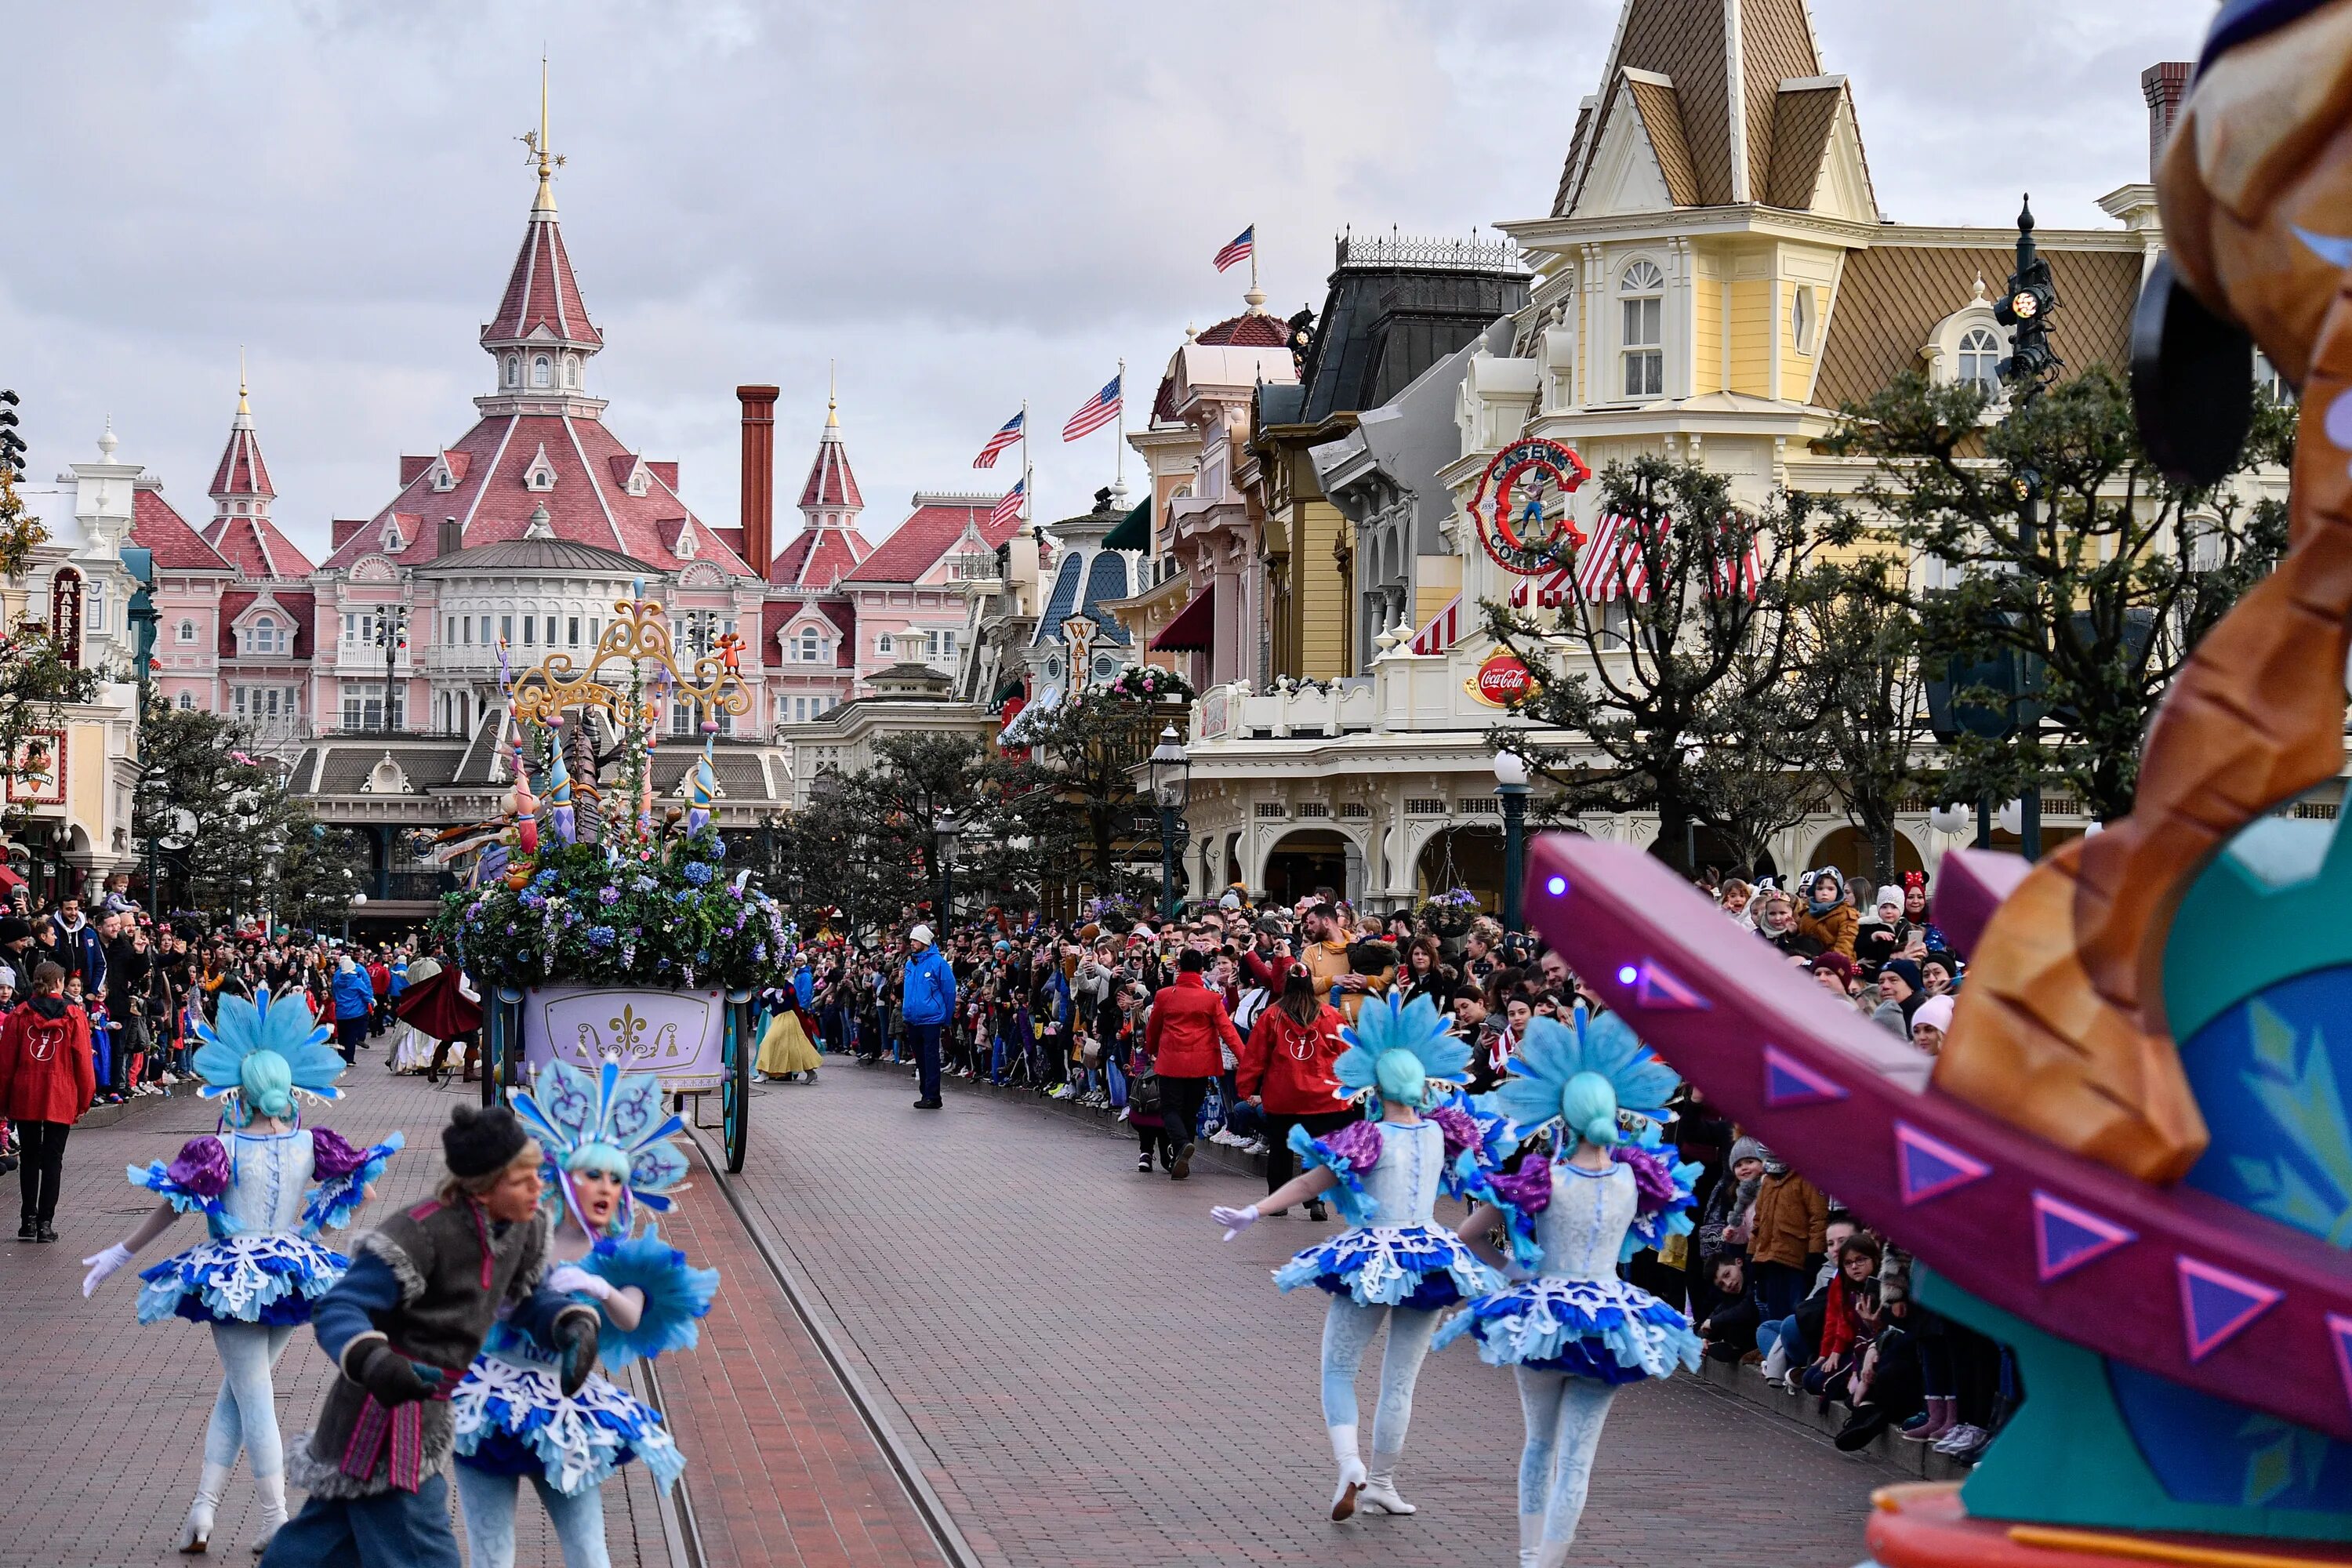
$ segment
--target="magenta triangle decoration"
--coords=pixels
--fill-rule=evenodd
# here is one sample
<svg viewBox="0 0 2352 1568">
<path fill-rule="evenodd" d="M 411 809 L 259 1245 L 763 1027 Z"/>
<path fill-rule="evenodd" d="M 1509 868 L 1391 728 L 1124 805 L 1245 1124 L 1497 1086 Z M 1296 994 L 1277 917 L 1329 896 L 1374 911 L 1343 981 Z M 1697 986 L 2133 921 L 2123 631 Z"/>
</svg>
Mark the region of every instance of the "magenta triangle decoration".
<svg viewBox="0 0 2352 1568">
<path fill-rule="evenodd" d="M 2352 1397 L 2352 1319 L 2340 1314 L 2331 1313 L 2326 1316 L 2326 1323 L 2335 1350 L 2340 1375 L 2344 1383 L 2347 1397 Z"/>
<path fill-rule="evenodd" d="M 2137 1239 L 2136 1232 L 2038 1190 L 2032 1195 L 2040 1280 L 2046 1284 Z"/>
<path fill-rule="evenodd" d="M 1777 1047 L 1767 1044 L 1763 1050 L 1766 1101 L 1769 1107 L 1780 1108 L 1832 1102 L 1848 1099 L 1849 1091 L 1831 1079 Z"/>
<path fill-rule="evenodd" d="M 1991 1166 L 1900 1120 L 1895 1123 L 1901 1194 L 1906 1205 L 1926 1202 L 1988 1175 Z"/>
<path fill-rule="evenodd" d="M 2200 1361 L 2234 1337 L 2284 1298 L 2281 1290 L 2185 1256 L 2176 1258 L 2189 1353 L 2191 1361 Z"/>
<path fill-rule="evenodd" d="M 1654 960 L 1646 960 L 1641 964 L 1636 992 L 1636 1005 L 1647 1010 L 1693 1011 L 1710 1010 L 1711 1004 Z"/>
</svg>

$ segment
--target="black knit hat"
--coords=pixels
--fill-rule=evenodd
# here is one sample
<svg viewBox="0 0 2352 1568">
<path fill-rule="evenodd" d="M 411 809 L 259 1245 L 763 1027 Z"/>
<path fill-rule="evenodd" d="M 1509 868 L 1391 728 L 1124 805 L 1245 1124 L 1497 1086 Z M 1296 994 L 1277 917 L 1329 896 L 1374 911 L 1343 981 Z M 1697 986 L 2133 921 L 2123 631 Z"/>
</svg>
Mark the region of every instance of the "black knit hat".
<svg viewBox="0 0 2352 1568">
<path fill-rule="evenodd" d="M 513 1111 L 502 1104 L 487 1108 L 459 1106 L 454 1110 L 450 1125 L 441 1134 L 449 1172 L 459 1178 L 474 1178 L 496 1173 L 513 1161 L 530 1141 L 530 1135 Z"/>
<path fill-rule="evenodd" d="M 0 945 L 6 945 L 16 942 L 32 940 L 35 932 L 29 921 L 13 916 L 0 917 Z"/>
</svg>

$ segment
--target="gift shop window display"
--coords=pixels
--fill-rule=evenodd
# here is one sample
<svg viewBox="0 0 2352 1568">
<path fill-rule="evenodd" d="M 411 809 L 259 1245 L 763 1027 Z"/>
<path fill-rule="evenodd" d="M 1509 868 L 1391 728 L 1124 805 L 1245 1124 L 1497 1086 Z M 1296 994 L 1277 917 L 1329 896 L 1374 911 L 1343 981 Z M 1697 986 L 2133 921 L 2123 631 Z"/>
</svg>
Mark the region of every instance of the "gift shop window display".
<svg viewBox="0 0 2352 1568">
<path fill-rule="evenodd" d="M 1394 995 L 1367 999 L 1332 1069 L 1340 1101 L 1378 1100 L 1378 1119 L 1357 1121 L 1319 1139 L 1295 1126 L 1288 1143 L 1308 1168 L 1255 1205 L 1211 1210 L 1230 1240 L 1266 1214 L 1328 1194 L 1347 1227 L 1297 1255 L 1273 1276 L 1285 1291 L 1310 1283 L 1331 1295 L 1322 1341 L 1320 1398 L 1339 1476 L 1329 1512 L 1335 1521 L 1352 1518 L 1359 1501 L 1389 1515 L 1415 1512 L 1393 1482 L 1410 1420 L 1414 1384 L 1442 1310 L 1497 1289 L 1502 1279 L 1454 1235 L 1433 1223 L 1440 1191 L 1460 1197 L 1468 1189 L 1482 1134 L 1460 1106 L 1437 1107 L 1466 1078 L 1469 1047 L 1447 1032 L 1446 1022 L 1425 996 L 1405 1005 Z M 1356 1379 L 1370 1339 L 1387 1325 L 1369 1469 L 1360 1454 Z"/>
<path fill-rule="evenodd" d="M 624 1074 L 609 1061 L 594 1075 L 551 1061 L 532 1090 L 516 1095 L 515 1109 L 545 1153 L 546 1211 L 551 1226 L 547 1287 L 598 1309 L 600 1354 L 609 1369 L 695 1344 L 719 1280 L 717 1271 L 693 1268 L 651 1226 L 635 1235 L 636 1217 L 667 1208 L 688 1167 L 674 1142 L 683 1121 L 661 1116 L 659 1080 L 651 1074 Z M 622 1464 L 639 1458 L 665 1492 L 683 1471 L 686 1462 L 658 1414 L 595 1372 L 573 1393 L 562 1388 L 560 1350 L 503 1322 L 496 1326 L 453 1395 L 456 1474 L 472 1568 L 510 1568 L 515 1559 L 515 1521 L 521 1479 L 530 1478 L 553 1525 L 567 1568 L 608 1568 L 600 1489 Z"/>
<path fill-rule="evenodd" d="M 182 1552 L 205 1552 L 228 1476 L 241 1448 L 249 1458 L 261 1510 L 260 1552 L 286 1521 L 286 1451 L 275 1416 L 273 1371 L 290 1337 L 348 1270 L 351 1259 L 318 1241 L 322 1227 L 347 1226 L 402 1141 L 398 1132 L 367 1150 L 355 1148 L 328 1128 L 299 1125 L 297 1096 L 329 1101 L 341 1097 L 334 1081 L 347 1065 L 297 995 L 274 1005 L 266 987 L 254 1000 L 223 994 L 215 1021 L 197 1021 L 194 1065 L 204 1096 L 223 1100 L 222 1131 L 188 1141 L 172 1162 L 129 1167 L 130 1181 L 164 1199 L 128 1237 L 87 1259 L 86 1297 L 187 1212 L 205 1215 L 206 1239 L 143 1271 L 136 1314 L 147 1324 L 177 1317 L 209 1326 L 225 1375 L 208 1422 L 199 1483 L 182 1531 Z"/>
<path fill-rule="evenodd" d="M 1620 1263 L 1691 1228 L 1692 1180 L 1701 1170 L 1654 1142 L 1678 1079 L 1614 1015 L 1586 1021 L 1580 1006 L 1573 1027 L 1543 1016 L 1530 1020 L 1503 1081 L 1480 1108 L 1502 1116 L 1520 1141 L 1551 1131 L 1561 1154 L 1528 1153 L 1516 1172 L 1483 1170 L 1484 1199 L 1457 1228 L 1465 1239 L 1506 1235 L 1512 1262 L 1534 1275 L 1473 1300 L 1438 1331 L 1439 1347 L 1466 1334 L 1475 1339 L 1483 1361 L 1515 1368 L 1526 1427 L 1517 1482 L 1519 1560 L 1524 1568 L 1558 1568 L 1573 1544 L 1603 1424 L 1619 1386 L 1698 1366 L 1703 1346 L 1684 1314 L 1619 1277 Z M 1620 1110 L 1634 1111 L 1644 1130 L 1643 1143 L 1628 1144 Z"/>
</svg>

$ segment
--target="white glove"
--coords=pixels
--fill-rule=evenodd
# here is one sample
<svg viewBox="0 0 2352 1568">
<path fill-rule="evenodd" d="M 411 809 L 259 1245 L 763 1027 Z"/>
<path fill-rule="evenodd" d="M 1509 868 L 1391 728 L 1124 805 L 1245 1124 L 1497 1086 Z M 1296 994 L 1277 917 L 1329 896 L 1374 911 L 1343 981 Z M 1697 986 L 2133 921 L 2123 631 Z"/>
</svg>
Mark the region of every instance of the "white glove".
<svg viewBox="0 0 2352 1568">
<path fill-rule="evenodd" d="M 547 1275 L 545 1283 L 549 1289 L 568 1293 L 585 1294 L 600 1301 L 609 1300 L 615 1289 L 609 1280 L 575 1265 L 564 1264 L 557 1267 Z"/>
<path fill-rule="evenodd" d="M 99 1284 L 126 1265 L 132 1256 L 128 1248 L 119 1243 L 110 1246 L 98 1254 L 80 1260 L 90 1268 L 82 1284 L 82 1294 L 88 1299 Z"/>
<path fill-rule="evenodd" d="M 1222 1205 L 1213 1206 L 1211 1213 L 1213 1223 L 1227 1226 L 1223 1238 L 1228 1243 L 1262 1217 L 1255 1205 L 1238 1209 Z"/>
</svg>

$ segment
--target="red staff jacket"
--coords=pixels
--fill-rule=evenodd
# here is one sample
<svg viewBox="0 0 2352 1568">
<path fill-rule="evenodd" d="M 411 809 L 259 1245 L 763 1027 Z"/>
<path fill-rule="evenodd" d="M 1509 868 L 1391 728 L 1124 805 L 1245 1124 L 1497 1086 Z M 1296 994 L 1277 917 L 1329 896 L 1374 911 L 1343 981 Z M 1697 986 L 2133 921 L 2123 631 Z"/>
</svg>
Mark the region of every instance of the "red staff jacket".
<svg viewBox="0 0 2352 1568">
<path fill-rule="evenodd" d="M 28 1000 L 11 1010 L 0 1026 L 0 1113 L 17 1121 L 73 1123 L 89 1108 L 96 1089 L 89 1024 L 82 1008 L 60 1002 L 62 1011 L 52 1017 Z"/>
</svg>

